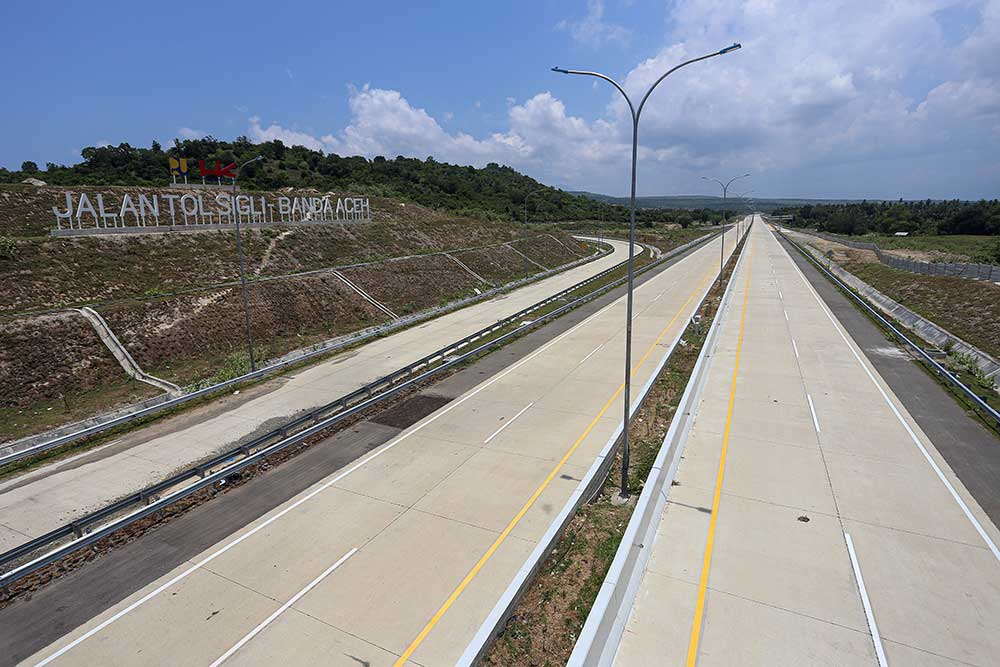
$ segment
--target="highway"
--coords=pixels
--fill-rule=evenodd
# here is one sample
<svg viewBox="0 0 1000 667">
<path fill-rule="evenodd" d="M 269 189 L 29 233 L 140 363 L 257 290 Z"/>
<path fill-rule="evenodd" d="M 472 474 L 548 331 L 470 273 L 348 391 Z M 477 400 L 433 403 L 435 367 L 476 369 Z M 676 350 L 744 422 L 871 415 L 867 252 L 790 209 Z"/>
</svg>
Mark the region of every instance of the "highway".
<svg viewBox="0 0 1000 667">
<path fill-rule="evenodd" d="M 627 258 L 627 243 L 609 241 L 614 251 L 604 257 L 489 300 L 453 312 L 336 355 L 326 361 L 281 376 L 257 386 L 134 431 L 100 448 L 47 465 L 34 471 L 0 482 L 0 551 L 7 550 L 154 483 L 213 454 L 227 450 L 251 434 L 268 430 L 291 416 L 327 403 L 465 336 L 617 264 Z"/>
<path fill-rule="evenodd" d="M 764 224 L 754 227 L 733 285 L 734 290 L 693 421 L 614 663 L 623 667 L 674 665 L 992 665 L 1000 654 L 1000 532 L 927 435 Z M 957 443 L 940 437 L 953 462 Z"/>
<path fill-rule="evenodd" d="M 101 613 L 22 664 L 256 664 L 277 661 L 288 664 L 452 666 L 620 422 L 625 301 L 620 297 L 371 451 Z M 633 386 L 641 386 L 679 336 L 719 269 L 720 241 L 716 239 L 643 282 L 635 294 Z M 732 234 L 727 234 L 727 253 L 732 251 Z"/>
</svg>

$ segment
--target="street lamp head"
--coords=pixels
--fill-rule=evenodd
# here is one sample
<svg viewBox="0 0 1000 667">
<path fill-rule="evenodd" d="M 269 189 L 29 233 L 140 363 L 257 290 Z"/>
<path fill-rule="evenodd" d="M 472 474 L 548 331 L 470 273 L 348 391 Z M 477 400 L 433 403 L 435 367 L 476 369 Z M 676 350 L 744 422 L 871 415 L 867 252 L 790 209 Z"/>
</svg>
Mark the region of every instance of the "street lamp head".
<svg viewBox="0 0 1000 667">
<path fill-rule="evenodd" d="M 557 67 L 553 67 L 552 66 L 551 71 L 556 72 L 567 74 L 569 74 L 569 71 L 563 68 Z"/>
<path fill-rule="evenodd" d="M 718 55 L 723 55 L 734 51 L 743 47 L 740 43 L 735 43 L 730 46 L 726 47 L 718 52 Z"/>
</svg>

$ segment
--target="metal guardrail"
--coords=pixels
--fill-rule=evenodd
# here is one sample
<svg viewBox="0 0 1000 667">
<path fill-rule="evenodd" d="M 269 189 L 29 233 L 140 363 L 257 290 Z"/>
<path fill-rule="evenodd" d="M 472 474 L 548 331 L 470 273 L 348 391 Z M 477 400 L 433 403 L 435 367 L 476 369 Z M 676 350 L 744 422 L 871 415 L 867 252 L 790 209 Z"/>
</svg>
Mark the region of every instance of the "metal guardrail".
<svg viewBox="0 0 1000 667">
<path fill-rule="evenodd" d="M 1000 413 L 991 406 L 938 362 L 919 345 L 912 340 L 888 319 L 871 306 L 868 302 L 813 257 L 797 243 L 787 236 L 779 227 L 778 232 L 784 240 L 790 244 L 801 254 L 821 271 L 827 278 L 859 304 L 873 317 L 896 336 L 919 354 L 936 372 L 944 377 L 970 399 L 985 413 L 1000 425 Z"/>
<path fill-rule="evenodd" d="M 298 356 L 287 356 L 281 360 L 252 372 L 168 400 L 160 401 L 144 407 L 19 450 L 0 456 L 0 466 L 16 462 L 100 433 L 122 425 L 148 417 L 154 414 L 244 383 L 254 381 L 283 368 L 370 338 L 386 334 L 396 330 L 486 299 L 508 290 L 543 279 L 607 255 L 611 251 L 604 251 L 508 284 L 450 304 L 400 318 L 389 323 L 361 330 L 337 339 L 333 344 L 319 346 Z M 624 265 L 624 260 L 604 273 Z"/>
<path fill-rule="evenodd" d="M 523 321 L 517 328 L 455 357 L 458 351 L 536 311 L 622 268 L 622 262 L 553 295 L 342 397 L 295 419 L 272 431 L 169 478 L 16 547 L 0 555 L 0 567 L 4 567 L 56 542 L 75 535 L 75 539 L 0 575 L 0 589 L 64 557 L 216 483 L 274 454 L 358 414 L 439 373 L 477 356 L 590 301 L 624 283 L 625 277 L 619 278 L 530 321 Z M 693 247 L 715 238 L 717 233 L 703 236 L 676 248 L 655 261 L 636 270 L 636 276 L 649 271 Z M 92 526 L 135 505 L 141 507 L 91 531 Z M 198 479 L 194 483 L 160 497 L 161 493 L 192 479 Z M 304 429 L 291 435 L 298 428 Z"/>
<path fill-rule="evenodd" d="M 679 463 L 684 443 L 693 423 L 693 410 L 704 389 L 709 371 L 708 360 L 714 355 L 720 334 L 722 318 L 732 299 L 736 273 L 744 256 L 741 252 L 711 323 L 687 384 L 675 411 L 670 425 L 641 492 L 612 562 L 599 590 L 567 664 L 574 667 L 604 667 L 612 664 L 649 557 L 661 514 Z"/>
</svg>

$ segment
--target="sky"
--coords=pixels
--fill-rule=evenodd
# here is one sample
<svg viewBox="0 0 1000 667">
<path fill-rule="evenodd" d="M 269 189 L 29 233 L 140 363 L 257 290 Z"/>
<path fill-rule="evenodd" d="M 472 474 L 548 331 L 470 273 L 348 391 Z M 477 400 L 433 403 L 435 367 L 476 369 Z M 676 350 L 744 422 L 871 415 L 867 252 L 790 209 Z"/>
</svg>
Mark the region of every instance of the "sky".
<svg viewBox="0 0 1000 667">
<path fill-rule="evenodd" d="M 752 174 L 740 185 L 759 197 L 876 198 L 995 198 L 1000 196 L 1000 0 L 617 0 L 470 2 L 233 2 L 193 3 L 79 2 L 59 0 L 53 3 L 2 3 L 0 34 L 7 55 L 0 79 L 0 165 L 15 170 L 23 162 L 75 164 L 83 147 L 127 142 L 138 147 L 198 136 L 284 141 L 342 155 L 428 157 L 459 164 L 505 163 L 545 183 L 565 189 L 628 194 L 632 123 L 623 97 L 611 85 L 598 79 L 552 73 L 552 66 L 600 71 L 616 79 L 636 102 L 662 73 L 684 61 L 741 42 L 742 50 L 686 66 L 667 77 L 650 96 L 639 123 L 638 194 L 716 194 L 719 187 L 701 178 Z"/>
</svg>

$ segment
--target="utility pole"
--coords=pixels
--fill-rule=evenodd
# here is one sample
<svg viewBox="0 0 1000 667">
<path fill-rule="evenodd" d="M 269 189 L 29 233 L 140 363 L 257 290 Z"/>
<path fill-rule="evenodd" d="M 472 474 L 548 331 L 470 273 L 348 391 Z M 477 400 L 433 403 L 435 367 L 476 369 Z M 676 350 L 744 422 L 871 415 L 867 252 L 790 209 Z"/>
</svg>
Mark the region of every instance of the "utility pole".
<svg viewBox="0 0 1000 667">
<path fill-rule="evenodd" d="M 232 211 L 235 222 L 237 247 L 239 260 L 239 266 L 243 305 L 245 317 L 246 332 L 251 373 L 256 371 L 253 342 L 251 318 L 249 309 L 244 257 L 241 234 L 239 213 L 237 207 L 237 178 L 241 169 L 248 164 L 262 160 L 264 156 L 258 156 L 245 162 L 239 166 L 233 179 L 232 190 Z"/>
</svg>

